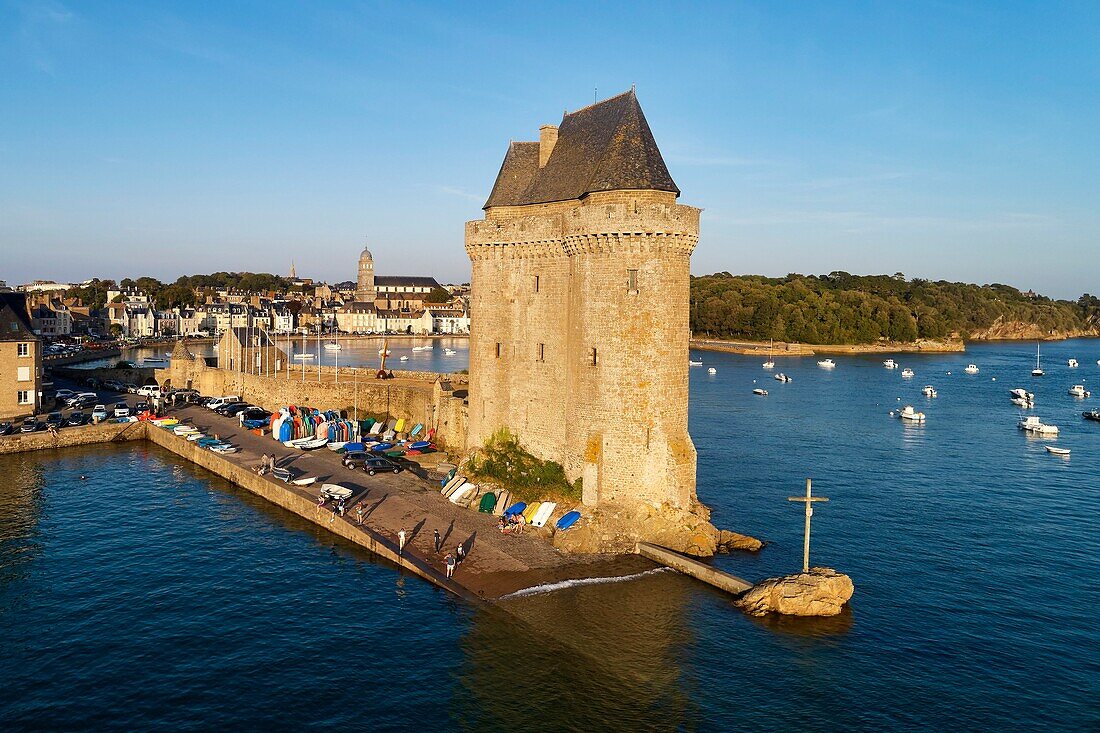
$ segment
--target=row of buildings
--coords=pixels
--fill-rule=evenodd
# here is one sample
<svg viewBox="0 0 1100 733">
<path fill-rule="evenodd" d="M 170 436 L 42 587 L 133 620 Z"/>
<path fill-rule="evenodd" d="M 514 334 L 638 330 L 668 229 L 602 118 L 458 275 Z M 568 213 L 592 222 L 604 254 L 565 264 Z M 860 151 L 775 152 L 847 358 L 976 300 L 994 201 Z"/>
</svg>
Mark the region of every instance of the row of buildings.
<svg viewBox="0 0 1100 733">
<path fill-rule="evenodd" d="M 149 293 L 134 289 L 108 290 L 104 308 L 93 309 L 76 298 L 66 296 L 67 286 L 38 282 L 19 288 L 27 293 L 32 329 L 42 336 L 61 337 L 86 334 L 132 338 L 184 336 L 216 336 L 232 328 L 259 329 L 275 333 L 336 332 L 355 334 L 469 334 L 468 286 L 441 286 L 434 278 L 418 276 L 374 276 L 371 253 L 365 249 L 360 258 L 359 279 L 334 285 L 320 284 L 290 278 L 304 288 L 288 292 L 248 292 L 226 288 L 217 290 L 197 289 L 195 307 L 158 308 Z"/>
</svg>

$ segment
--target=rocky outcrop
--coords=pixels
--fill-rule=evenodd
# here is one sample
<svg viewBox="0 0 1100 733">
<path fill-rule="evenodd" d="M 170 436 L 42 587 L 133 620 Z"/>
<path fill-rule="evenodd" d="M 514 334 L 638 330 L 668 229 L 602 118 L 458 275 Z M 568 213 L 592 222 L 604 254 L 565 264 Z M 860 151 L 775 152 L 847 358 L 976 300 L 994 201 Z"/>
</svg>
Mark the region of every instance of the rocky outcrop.
<svg viewBox="0 0 1100 733">
<path fill-rule="evenodd" d="M 854 585 L 850 577 L 831 568 L 815 567 L 807 572 L 767 579 L 755 585 L 734 602 L 748 615 L 759 616 L 774 613 L 796 616 L 832 616 L 838 614 L 854 593 Z"/>
<path fill-rule="evenodd" d="M 737 550 L 742 551 L 756 552 L 763 548 L 764 542 L 754 537 L 749 536 L 726 530 L 718 530 L 718 534 L 716 540 L 716 548 L 718 552 L 726 553 Z"/>
<path fill-rule="evenodd" d="M 553 544 L 563 551 L 582 553 L 632 553 L 638 542 L 648 542 L 689 555 L 700 557 L 711 557 L 717 551 L 720 532 L 709 522 L 709 510 L 699 503 L 686 510 L 666 505 L 641 502 L 632 506 L 604 505 L 592 510 L 580 509 L 585 516 L 578 524 L 566 531 L 553 533 Z"/>
<path fill-rule="evenodd" d="M 1100 328 L 1095 327 L 1091 328 L 1064 330 L 1043 328 L 1035 324 L 998 318 L 987 328 L 974 331 L 969 334 L 969 340 L 1057 340 L 1082 337 L 1095 337 L 1100 336 Z"/>
</svg>

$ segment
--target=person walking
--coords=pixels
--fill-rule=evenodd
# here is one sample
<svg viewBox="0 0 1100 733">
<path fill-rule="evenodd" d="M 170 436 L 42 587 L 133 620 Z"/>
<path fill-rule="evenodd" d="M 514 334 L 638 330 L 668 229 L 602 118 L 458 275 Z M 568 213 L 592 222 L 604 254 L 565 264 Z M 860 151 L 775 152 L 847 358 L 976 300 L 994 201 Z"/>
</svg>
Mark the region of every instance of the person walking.
<svg viewBox="0 0 1100 733">
<path fill-rule="evenodd" d="M 440 552 L 442 547 L 442 538 L 437 528 L 434 532 L 434 550 L 437 555 Z"/>
<path fill-rule="evenodd" d="M 403 549 L 405 545 L 406 541 L 406 532 L 403 528 L 398 533 L 398 553 L 399 555 L 403 554 Z"/>
<path fill-rule="evenodd" d="M 456 549 L 457 562 L 461 563 L 466 557 L 466 551 L 464 545 L 460 543 Z"/>
<path fill-rule="evenodd" d="M 245 418 L 245 414 L 243 410 L 239 412 L 238 413 L 239 425 L 242 429 L 244 426 Z"/>
<path fill-rule="evenodd" d="M 364 520 L 365 510 L 362 500 L 356 504 L 356 513 L 359 526 L 362 526 Z"/>
<path fill-rule="evenodd" d="M 451 579 L 455 571 L 456 563 L 454 556 L 450 554 L 447 554 L 445 560 L 446 578 Z"/>
</svg>

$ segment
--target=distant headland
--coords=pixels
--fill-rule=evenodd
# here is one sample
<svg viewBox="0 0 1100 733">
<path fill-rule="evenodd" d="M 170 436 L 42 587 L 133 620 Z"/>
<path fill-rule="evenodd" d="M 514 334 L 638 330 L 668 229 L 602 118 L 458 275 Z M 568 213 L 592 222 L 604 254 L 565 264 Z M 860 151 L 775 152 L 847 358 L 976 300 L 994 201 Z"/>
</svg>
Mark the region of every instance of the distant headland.
<svg viewBox="0 0 1100 733">
<path fill-rule="evenodd" d="M 723 273 L 691 278 L 691 323 L 694 347 L 753 353 L 773 343 L 776 353 L 796 354 L 891 351 L 962 351 L 967 340 L 1050 340 L 1079 337 L 1100 337 L 1100 298 L 1085 293 L 1077 301 L 1057 300 L 1002 284 L 981 285 L 905 278 L 903 274 L 864 276 L 835 272 L 821 276 L 793 274 L 781 278 Z"/>
</svg>

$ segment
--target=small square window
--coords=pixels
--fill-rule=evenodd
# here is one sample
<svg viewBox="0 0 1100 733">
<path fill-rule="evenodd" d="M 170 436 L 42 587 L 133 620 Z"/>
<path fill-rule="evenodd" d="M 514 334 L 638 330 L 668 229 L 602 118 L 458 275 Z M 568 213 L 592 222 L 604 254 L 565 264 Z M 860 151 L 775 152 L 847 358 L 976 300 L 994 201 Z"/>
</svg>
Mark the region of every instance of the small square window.
<svg viewBox="0 0 1100 733">
<path fill-rule="evenodd" d="M 29 366 L 21 366 L 17 368 L 17 381 L 31 381 L 31 370 Z"/>
</svg>

